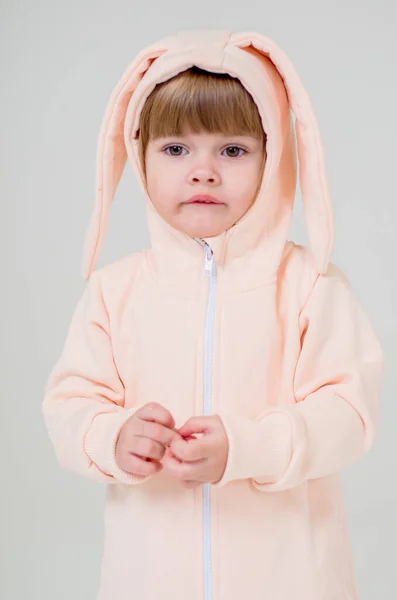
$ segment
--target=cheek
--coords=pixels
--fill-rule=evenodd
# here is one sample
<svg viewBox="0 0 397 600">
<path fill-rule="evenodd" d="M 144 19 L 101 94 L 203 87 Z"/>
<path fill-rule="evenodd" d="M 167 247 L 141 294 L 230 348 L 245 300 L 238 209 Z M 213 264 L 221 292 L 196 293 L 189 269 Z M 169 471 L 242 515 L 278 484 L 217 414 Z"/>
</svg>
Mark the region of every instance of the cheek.
<svg viewBox="0 0 397 600">
<path fill-rule="evenodd" d="M 176 208 L 175 194 L 173 192 L 174 187 L 169 178 L 164 180 L 160 177 L 158 177 L 156 172 L 156 178 L 148 179 L 148 183 L 147 188 L 149 197 L 155 209 L 161 217 L 168 221 L 173 218 Z"/>
<path fill-rule="evenodd" d="M 167 187 L 161 187 L 157 185 L 148 190 L 149 196 L 152 203 L 155 208 L 160 215 L 164 217 L 167 217 L 172 214 L 172 213 L 175 208 L 175 202 L 169 192 L 169 190 L 167 195 Z"/>
<path fill-rule="evenodd" d="M 254 165 L 250 174 L 247 178 L 247 194 L 251 200 L 251 205 L 254 200 L 258 192 L 263 179 L 264 173 L 264 163 L 258 163 Z"/>
<path fill-rule="evenodd" d="M 262 169 L 258 165 L 254 164 L 248 167 L 241 172 L 236 172 L 233 178 L 231 189 L 235 190 L 237 196 L 243 199 L 245 204 L 249 204 L 252 202 L 252 198 L 260 185 L 262 178 Z"/>
<path fill-rule="evenodd" d="M 170 182 L 166 172 L 162 166 L 148 163 L 147 168 L 147 188 L 150 199 L 156 208 L 161 207 L 166 207 L 168 203 L 167 191 L 169 195 Z"/>
<path fill-rule="evenodd" d="M 147 174 L 147 185 L 149 192 L 153 194 L 153 195 L 162 196 L 168 192 L 169 196 L 170 194 L 169 190 L 172 190 L 176 189 L 176 185 L 179 180 L 178 177 L 177 169 L 170 167 L 169 163 L 163 160 L 152 159 L 148 161 L 146 166 Z"/>
<path fill-rule="evenodd" d="M 168 221 L 173 218 L 179 213 L 179 209 L 181 182 L 183 175 L 180 168 L 175 164 L 170 165 L 168 161 L 153 159 L 147 163 L 147 186 L 148 194 L 154 207 L 160 215 Z"/>
<path fill-rule="evenodd" d="M 234 200 L 232 210 L 233 214 L 233 218 L 236 222 L 246 213 L 255 201 L 262 179 L 262 169 L 257 164 L 253 165 L 250 165 L 250 168 L 244 169 L 244 173 L 238 172 L 236 177 L 233 177 L 232 187 Z"/>
</svg>

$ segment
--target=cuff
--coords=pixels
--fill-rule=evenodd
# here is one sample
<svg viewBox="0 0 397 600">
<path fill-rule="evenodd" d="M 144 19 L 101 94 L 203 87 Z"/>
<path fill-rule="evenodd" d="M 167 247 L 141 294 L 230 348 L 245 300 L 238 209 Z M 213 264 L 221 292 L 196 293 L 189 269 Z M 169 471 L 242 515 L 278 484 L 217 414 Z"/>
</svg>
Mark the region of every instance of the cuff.
<svg viewBox="0 0 397 600">
<path fill-rule="evenodd" d="M 138 407 L 112 412 L 104 412 L 97 415 L 94 419 L 90 428 L 85 437 L 85 451 L 88 456 L 102 472 L 113 477 L 121 483 L 132 484 L 143 482 L 152 476 L 142 476 L 134 475 L 123 470 L 119 467 L 116 461 L 116 446 L 119 434 L 123 426 L 133 414 L 137 411 L 139 407 Z"/>
<path fill-rule="evenodd" d="M 213 486 L 220 487 L 233 480 L 250 478 L 258 484 L 274 483 L 280 479 L 288 468 L 291 459 L 292 447 L 292 424 L 290 415 L 282 412 L 269 412 L 259 420 L 243 419 L 235 417 L 219 415 L 222 420 L 228 439 L 229 447 L 227 463 L 222 478 Z"/>
</svg>

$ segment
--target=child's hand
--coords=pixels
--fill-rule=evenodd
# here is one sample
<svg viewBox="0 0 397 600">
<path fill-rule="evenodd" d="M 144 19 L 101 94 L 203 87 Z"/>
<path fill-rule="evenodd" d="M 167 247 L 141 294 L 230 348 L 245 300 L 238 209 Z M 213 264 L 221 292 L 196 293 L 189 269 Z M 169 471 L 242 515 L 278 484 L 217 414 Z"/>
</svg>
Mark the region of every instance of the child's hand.
<svg viewBox="0 0 397 600">
<path fill-rule="evenodd" d="M 161 459 L 163 458 L 166 449 L 175 438 L 182 440 L 181 436 L 174 430 L 175 422 L 170 412 L 159 404 L 153 402 L 142 407 L 127 421 L 121 430 L 116 445 L 116 462 L 120 468 L 129 473 L 140 476 L 151 476 L 162 469 Z"/>
<path fill-rule="evenodd" d="M 191 488 L 206 483 L 215 483 L 220 480 L 226 467 L 228 452 L 228 439 L 223 425 L 219 415 L 195 417 L 189 419 L 177 432 L 185 439 L 174 438 L 165 453 L 163 460 L 164 471 L 179 479 L 185 487 Z M 200 438 L 196 438 L 195 434 L 203 434 Z"/>
</svg>

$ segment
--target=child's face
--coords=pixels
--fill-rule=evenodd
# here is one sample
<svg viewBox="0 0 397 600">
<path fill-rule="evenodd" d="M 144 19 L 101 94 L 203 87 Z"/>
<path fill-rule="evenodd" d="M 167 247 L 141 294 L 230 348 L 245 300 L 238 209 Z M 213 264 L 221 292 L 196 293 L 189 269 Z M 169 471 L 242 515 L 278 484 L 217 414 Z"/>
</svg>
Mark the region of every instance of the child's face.
<svg viewBox="0 0 397 600">
<path fill-rule="evenodd" d="M 147 192 L 154 206 L 163 219 L 175 228 L 192 237 L 212 237 L 224 232 L 238 221 L 246 212 L 254 202 L 258 186 L 262 178 L 264 163 L 264 146 L 262 140 L 249 136 L 238 136 L 208 133 L 192 133 L 181 136 L 174 136 L 152 140 L 148 144 L 146 154 Z M 215 197 L 218 203 L 189 202 L 190 197 L 198 194 L 207 194 Z"/>
</svg>

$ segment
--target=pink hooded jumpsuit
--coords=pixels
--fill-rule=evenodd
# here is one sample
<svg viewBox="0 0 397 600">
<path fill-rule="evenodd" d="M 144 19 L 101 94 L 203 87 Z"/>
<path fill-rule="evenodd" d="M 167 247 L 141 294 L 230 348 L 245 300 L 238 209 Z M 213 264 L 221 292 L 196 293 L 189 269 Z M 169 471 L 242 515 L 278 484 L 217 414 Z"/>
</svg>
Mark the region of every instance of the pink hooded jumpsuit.
<svg viewBox="0 0 397 600">
<path fill-rule="evenodd" d="M 276 44 L 256 33 L 224 31 L 185 31 L 157 42 L 141 52 L 126 71 L 110 99 L 99 137 L 96 205 L 86 240 L 83 272 L 88 284 L 75 310 L 62 354 L 49 377 L 43 407 L 44 417 L 60 465 L 107 485 L 104 550 L 98 600 L 357 600 L 340 483 L 340 471 L 367 452 L 374 441 L 383 373 L 382 348 L 345 275 L 329 260 L 333 241 L 333 221 L 321 141 L 310 101 L 291 62 Z M 235 226 L 218 236 L 202 242 L 170 227 L 158 214 L 147 195 L 138 159 L 137 129 L 143 104 L 155 85 L 194 65 L 238 77 L 257 105 L 267 137 L 267 162 L 257 199 L 249 211 Z M 115 462 L 115 446 L 119 430 L 138 408 L 150 402 L 159 402 L 172 412 L 178 428 L 191 416 L 217 414 L 223 419 L 229 442 L 227 466 L 220 483 L 188 489 L 163 472 L 144 478 L 125 473 Z M 148 249 L 124 257 L 104 267 L 95 269 L 105 233 L 109 210 L 128 156 L 145 195 L 151 244 Z M 297 178 L 295 140 L 298 152 L 300 181 L 310 249 L 287 240 L 293 209 Z"/>
</svg>

